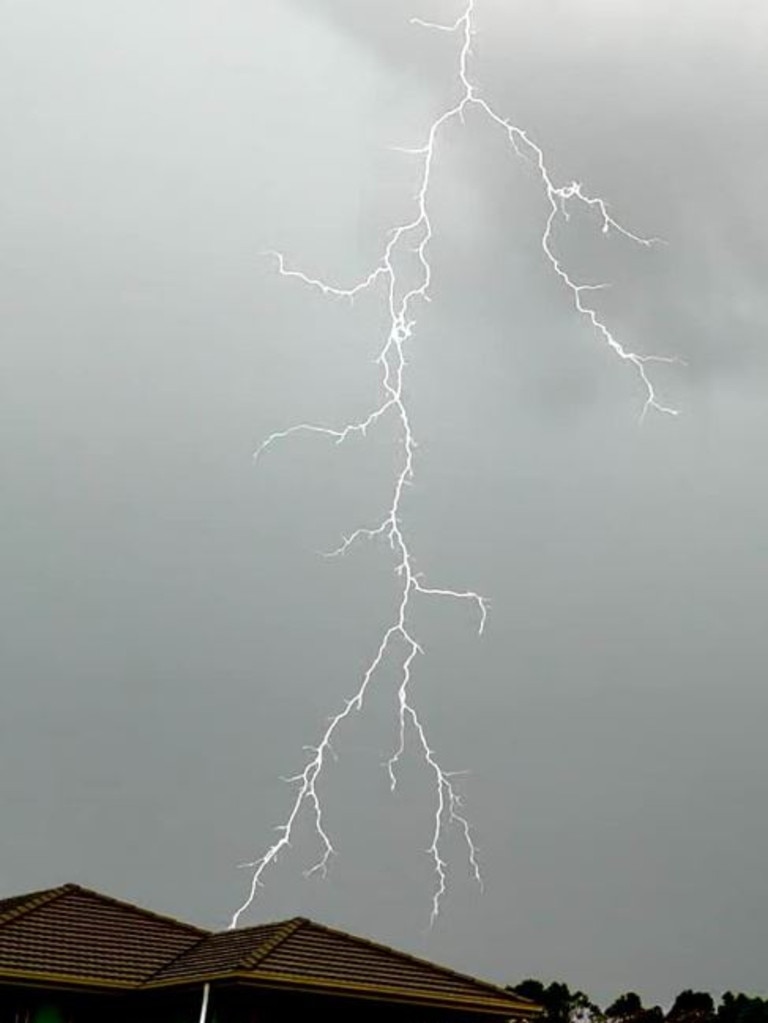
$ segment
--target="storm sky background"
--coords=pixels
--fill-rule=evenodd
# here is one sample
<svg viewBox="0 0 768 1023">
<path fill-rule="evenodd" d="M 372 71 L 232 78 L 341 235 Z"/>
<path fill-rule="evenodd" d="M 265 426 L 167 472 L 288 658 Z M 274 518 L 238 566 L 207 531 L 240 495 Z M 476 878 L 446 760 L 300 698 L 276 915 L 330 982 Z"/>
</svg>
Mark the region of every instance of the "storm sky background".
<svg viewBox="0 0 768 1023">
<path fill-rule="evenodd" d="M 396 661 L 388 661 L 365 709 L 340 734 L 321 790 L 337 855 L 326 880 L 301 876 L 319 851 L 306 819 L 243 924 L 302 914 L 507 984 L 531 976 L 567 980 L 603 1001 L 628 988 L 665 1003 L 684 987 L 764 993 L 768 921 L 766 780 L 768 545 L 765 183 L 768 179 L 768 9 L 756 1 L 479 0 L 471 73 L 484 97 L 543 146 L 556 182 L 583 181 L 631 231 L 666 241 L 652 250 L 600 232 L 596 219 L 576 214 L 553 244 L 575 278 L 612 283 L 592 299 L 613 330 L 638 352 L 679 355 L 688 365 L 652 367 L 660 397 L 682 414 L 640 418 L 642 385 L 579 318 L 539 248 L 547 207 L 537 175 L 476 112 L 441 134 L 431 196 L 433 288 L 409 349 L 407 395 L 420 448 L 403 521 L 418 566 L 433 584 L 478 590 L 492 601 L 485 637 L 465 604 L 420 604 L 413 624 L 426 652 L 415 664 L 414 697 L 443 765 L 456 771 L 480 853 L 486 894 L 472 885 L 457 837 L 451 838 L 449 891 L 434 930 L 427 931 L 433 879 L 427 854 L 435 795 L 416 755 L 407 758 L 394 796 L 382 765 L 396 744 Z M 366 413 L 380 394 L 375 359 L 386 327 L 381 290 L 348 306 L 279 277 L 263 250 L 278 249 L 307 273 L 349 284 L 376 265 L 387 228 L 411 214 L 419 164 L 391 147 L 420 145 L 431 121 L 455 97 L 458 38 L 409 25 L 410 16 L 450 20 L 462 7 L 447 0 L 219 0 L 1 0 L 3 373 L 0 400 L 3 496 L 0 730 L 0 895 L 75 881 L 211 927 L 225 927 L 248 887 L 236 864 L 262 854 L 289 810 L 292 791 L 285 783 L 358 680 L 393 615 L 398 586 L 386 545 L 362 546 L 340 561 L 318 557 L 358 525 L 379 521 L 397 468 L 396 431 L 388 425 L 339 448 L 322 438 L 292 437 L 254 464 L 251 454 L 268 433 L 303 421 L 337 425 Z"/>
</svg>

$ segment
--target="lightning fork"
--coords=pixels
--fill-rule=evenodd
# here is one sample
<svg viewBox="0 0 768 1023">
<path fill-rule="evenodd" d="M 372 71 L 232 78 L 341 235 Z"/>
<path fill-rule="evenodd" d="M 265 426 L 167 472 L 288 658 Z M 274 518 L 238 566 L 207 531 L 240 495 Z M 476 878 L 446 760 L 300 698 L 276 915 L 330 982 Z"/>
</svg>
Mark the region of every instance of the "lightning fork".
<svg viewBox="0 0 768 1023">
<path fill-rule="evenodd" d="M 527 158 L 535 169 L 549 207 L 540 241 L 544 257 L 569 294 L 576 313 L 590 323 L 598 339 L 637 374 L 645 396 L 640 419 L 650 410 L 674 416 L 678 411 L 660 402 L 647 368 L 653 362 L 680 362 L 675 357 L 642 355 L 626 348 L 584 298 L 604 285 L 577 282 L 553 251 L 553 231 L 558 218 L 568 222 L 570 206 L 580 205 L 598 216 L 602 233 L 616 232 L 637 244 L 649 247 L 660 239 L 641 237 L 626 229 L 611 216 L 604 199 L 587 194 L 579 182 L 556 186 L 547 165 L 543 149 L 522 129 L 501 115 L 480 95 L 468 72 L 475 26 L 476 0 L 467 0 L 462 14 L 448 25 L 412 17 L 411 24 L 459 38 L 457 73 L 461 97 L 432 122 L 423 146 L 402 151 L 421 161 L 421 174 L 412 217 L 391 229 L 378 264 L 365 276 L 350 287 L 337 286 L 288 266 L 281 252 L 272 252 L 278 273 L 333 298 L 350 299 L 383 283 L 389 320 L 388 333 L 376 361 L 380 371 L 382 392 L 380 403 L 361 420 L 338 427 L 301 423 L 269 435 L 254 454 L 257 459 L 277 442 L 296 434 L 310 433 L 327 437 L 340 444 L 355 432 L 363 436 L 387 416 L 399 425 L 403 455 L 393 486 L 391 502 L 380 523 L 355 529 L 329 556 L 341 555 L 357 542 L 384 538 L 390 546 L 400 587 L 396 611 L 357 687 L 330 719 L 318 745 L 307 748 L 309 755 L 302 771 L 287 780 L 297 786 L 290 811 L 273 842 L 260 857 L 242 865 L 251 871 L 247 896 L 232 917 L 230 928 L 235 928 L 258 894 L 264 873 L 290 845 L 301 811 L 309 811 L 320 846 L 320 857 L 304 875 L 325 874 L 335 850 L 326 827 L 318 784 L 336 734 L 352 714 L 361 711 L 368 691 L 386 655 L 399 650 L 398 744 L 386 764 L 392 790 L 396 788 L 398 767 L 411 735 L 434 782 L 435 806 L 428 853 L 433 865 L 435 880 L 430 913 L 430 927 L 437 919 L 448 882 L 448 867 L 443 851 L 447 828 L 456 827 L 465 844 L 470 875 L 483 888 L 477 848 L 451 773 L 441 765 L 411 698 L 412 668 L 421 648 L 410 627 L 410 611 L 417 598 L 447 598 L 472 604 L 478 613 L 478 633 L 484 632 L 489 602 L 478 592 L 428 586 L 417 571 L 402 525 L 403 496 L 414 475 L 415 440 L 404 393 L 405 347 L 413 334 L 418 303 L 428 301 L 432 274 L 427 251 L 434 232 L 428 202 L 439 133 L 446 125 L 473 107 L 495 128 L 503 132 L 516 155 Z M 417 269 L 410 285 L 403 283 L 393 261 L 397 252 L 407 249 L 417 256 Z"/>
</svg>

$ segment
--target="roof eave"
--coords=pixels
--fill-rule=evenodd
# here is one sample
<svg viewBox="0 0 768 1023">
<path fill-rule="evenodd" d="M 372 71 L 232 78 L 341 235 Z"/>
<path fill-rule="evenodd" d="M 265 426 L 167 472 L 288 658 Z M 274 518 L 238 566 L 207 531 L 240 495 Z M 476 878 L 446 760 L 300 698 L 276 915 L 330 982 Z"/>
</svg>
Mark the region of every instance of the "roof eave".
<svg viewBox="0 0 768 1023">
<path fill-rule="evenodd" d="M 425 990 L 406 989 L 379 985 L 331 981 L 309 977 L 262 972 L 257 974 L 241 971 L 230 971 L 217 973 L 202 973 L 197 976 L 163 980 L 159 979 L 141 985 L 141 990 L 152 990 L 177 988 L 208 983 L 234 983 L 247 986 L 275 990 L 291 990 L 309 993 L 320 993 L 330 996 L 384 1001 L 428 1007 L 460 1009 L 510 1017 L 537 1017 L 544 1011 L 540 1006 L 524 1001 L 456 995 L 452 996 Z"/>
<path fill-rule="evenodd" d="M 66 988 L 72 990 L 82 990 L 108 992 L 120 992 L 140 990 L 140 985 L 134 982 L 67 974 L 60 974 L 41 971 L 20 970 L 16 971 L 3 968 L 0 972 L 0 983 L 20 986 L 43 985 L 47 987 Z"/>
</svg>

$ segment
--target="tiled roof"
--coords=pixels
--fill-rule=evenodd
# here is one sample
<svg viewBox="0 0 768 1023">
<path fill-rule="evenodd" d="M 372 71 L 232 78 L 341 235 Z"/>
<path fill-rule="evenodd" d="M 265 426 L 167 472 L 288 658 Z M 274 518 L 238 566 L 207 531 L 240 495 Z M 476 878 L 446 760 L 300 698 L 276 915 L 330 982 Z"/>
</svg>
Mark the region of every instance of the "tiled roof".
<svg viewBox="0 0 768 1023">
<path fill-rule="evenodd" d="M 153 984 L 164 984 L 183 981 L 190 977 L 195 978 L 245 972 L 254 966 L 279 941 L 304 921 L 299 919 L 254 927 L 211 934 L 190 950 L 161 970 L 152 978 Z"/>
<path fill-rule="evenodd" d="M 509 1014 L 514 1003 L 522 1010 L 530 1004 L 498 987 L 392 949 L 306 920 L 300 923 L 285 940 L 267 953 L 250 972 L 266 979 L 269 975 L 289 978 L 295 982 L 303 981 L 316 987 L 333 987 L 362 993 L 369 992 L 399 1000 L 480 1005 L 502 1007 Z"/>
<path fill-rule="evenodd" d="M 450 1006 L 508 1016 L 532 1016 L 539 1011 L 535 1005 L 512 992 L 378 944 L 301 918 L 220 933 L 209 932 L 73 885 L 0 901 L 0 982 L 26 979 L 106 988 L 141 989 L 227 981 L 272 988 L 311 991 L 416 1004 Z"/>
<path fill-rule="evenodd" d="M 190 925 L 166 918 L 74 885 L 65 885 L 59 888 L 4 902 L 14 903 L 0 919 L 0 978 L 20 975 L 52 980 L 70 978 L 101 986 L 134 986 L 148 979 L 164 965 L 202 939 L 206 932 Z"/>
<path fill-rule="evenodd" d="M 50 889 L 34 893 L 11 897 L 0 900 L 0 925 L 7 922 L 16 916 L 54 897 L 59 894 L 60 889 Z"/>
</svg>

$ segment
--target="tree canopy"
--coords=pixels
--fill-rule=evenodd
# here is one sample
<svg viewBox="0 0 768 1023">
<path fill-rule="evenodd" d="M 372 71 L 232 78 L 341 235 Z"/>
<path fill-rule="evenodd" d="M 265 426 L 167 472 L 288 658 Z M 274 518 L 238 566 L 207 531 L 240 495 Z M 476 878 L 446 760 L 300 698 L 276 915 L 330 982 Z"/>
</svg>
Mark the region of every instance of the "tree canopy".
<svg viewBox="0 0 768 1023">
<path fill-rule="evenodd" d="M 630 991 L 619 995 L 603 1010 L 581 990 L 571 991 L 566 983 L 555 981 L 545 983 L 538 979 L 528 978 L 509 988 L 517 993 L 538 1003 L 545 1009 L 544 1023 L 768 1023 L 768 999 L 741 993 L 724 992 L 718 1004 L 710 993 L 688 989 L 681 991 L 667 1012 L 657 1005 L 645 1006 L 637 993 Z"/>
</svg>

